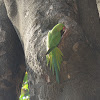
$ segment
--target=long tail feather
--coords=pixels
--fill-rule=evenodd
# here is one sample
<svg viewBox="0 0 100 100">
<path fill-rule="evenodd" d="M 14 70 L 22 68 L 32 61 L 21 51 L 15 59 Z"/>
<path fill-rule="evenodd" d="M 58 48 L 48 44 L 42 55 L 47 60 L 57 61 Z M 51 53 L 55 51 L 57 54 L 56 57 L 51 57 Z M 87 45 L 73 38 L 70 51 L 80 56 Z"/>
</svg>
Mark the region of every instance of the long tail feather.
<svg viewBox="0 0 100 100">
<path fill-rule="evenodd" d="M 46 55 L 47 65 L 47 67 L 50 61 L 49 55 Z"/>
<path fill-rule="evenodd" d="M 56 80 L 59 84 L 59 76 L 60 66 L 62 62 L 62 58 L 63 54 L 62 53 L 58 47 L 55 47 L 47 56 L 46 54 L 47 62 L 47 66 L 49 62 L 50 64 L 50 69 L 52 69 L 54 75 L 54 71 L 56 75 Z"/>
<path fill-rule="evenodd" d="M 54 69 L 55 69 L 56 77 L 57 82 L 59 83 L 59 76 L 57 66 L 57 62 L 55 54 L 54 56 L 53 54 L 52 58 Z"/>
</svg>

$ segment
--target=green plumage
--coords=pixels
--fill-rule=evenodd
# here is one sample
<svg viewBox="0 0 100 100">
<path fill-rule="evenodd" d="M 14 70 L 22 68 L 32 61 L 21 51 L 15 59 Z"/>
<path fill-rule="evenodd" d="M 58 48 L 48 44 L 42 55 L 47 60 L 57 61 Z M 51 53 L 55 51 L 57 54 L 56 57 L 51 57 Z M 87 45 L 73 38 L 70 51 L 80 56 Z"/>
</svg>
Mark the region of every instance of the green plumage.
<svg viewBox="0 0 100 100">
<path fill-rule="evenodd" d="M 62 57 L 63 55 L 59 48 L 57 47 L 60 42 L 61 38 L 61 30 L 63 30 L 64 25 L 60 23 L 58 24 L 55 26 L 54 27 L 51 31 L 48 32 L 47 46 L 47 50 L 48 50 L 46 54 L 47 54 L 46 57 L 47 61 L 47 65 L 51 64 L 50 65 L 50 69 L 52 69 L 54 75 L 54 71 L 56 75 L 56 79 L 59 84 L 59 76 L 60 66 L 62 62 Z"/>
</svg>

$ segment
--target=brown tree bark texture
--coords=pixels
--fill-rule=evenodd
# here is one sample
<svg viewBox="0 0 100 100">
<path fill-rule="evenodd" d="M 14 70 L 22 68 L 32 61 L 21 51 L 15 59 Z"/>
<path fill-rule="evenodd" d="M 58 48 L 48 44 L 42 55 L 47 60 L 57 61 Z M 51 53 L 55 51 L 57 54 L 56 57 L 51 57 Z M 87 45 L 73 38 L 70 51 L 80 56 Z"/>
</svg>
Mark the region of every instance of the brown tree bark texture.
<svg viewBox="0 0 100 100">
<path fill-rule="evenodd" d="M 0 0 L 0 100 L 17 100 L 19 99 L 20 91 L 24 75 L 25 71 L 25 66 L 24 55 L 22 47 L 19 39 L 15 30 L 14 29 L 14 28 L 11 22 L 7 16 L 7 14 L 4 4 L 2 0 Z"/>
<path fill-rule="evenodd" d="M 97 7 L 96 0 L 91 0 L 93 1 L 89 0 L 85 0 L 81 1 L 82 0 L 77 0 L 78 9 L 79 13 L 79 17 L 80 21 L 79 21 L 83 29 L 84 33 L 87 37 L 91 45 L 94 49 L 98 50 L 99 53 L 100 51 L 100 26 L 99 15 Z"/>
</svg>

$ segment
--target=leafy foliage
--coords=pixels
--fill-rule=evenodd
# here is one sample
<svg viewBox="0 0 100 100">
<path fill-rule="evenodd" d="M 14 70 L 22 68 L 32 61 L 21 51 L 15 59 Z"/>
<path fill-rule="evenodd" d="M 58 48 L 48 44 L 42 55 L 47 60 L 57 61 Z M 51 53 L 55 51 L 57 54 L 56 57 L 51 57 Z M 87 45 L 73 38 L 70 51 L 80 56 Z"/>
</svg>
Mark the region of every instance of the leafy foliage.
<svg viewBox="0 0 100 100">
<path fill-rule="evenodd" d="M 19 98 L 19 100 L 29 100 L 30 96 L 29 94 L 28 83 L 28 75 L 26 71 L 25 75 L 22 86 L 21 90 L 21 94 Z"/>
</svg>

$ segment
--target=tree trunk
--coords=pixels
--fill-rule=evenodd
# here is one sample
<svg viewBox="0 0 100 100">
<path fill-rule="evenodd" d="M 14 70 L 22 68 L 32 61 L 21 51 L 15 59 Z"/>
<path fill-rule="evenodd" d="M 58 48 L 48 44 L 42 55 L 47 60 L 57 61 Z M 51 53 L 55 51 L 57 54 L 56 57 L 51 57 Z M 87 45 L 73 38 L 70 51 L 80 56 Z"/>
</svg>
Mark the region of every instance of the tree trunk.
<svg viewBox="0 0 100 100">
<path fill-rule="evenodd" d="M 94 49 L 98 50 L 99 53 L 100 51 L 100 26 L 99 15 L 96 3 L 96 0 L 91 0 L 93 1 L 89 0 L 84 0 L 80 1 L 82 0 L 77 0 L 78 9 L 79 13 L 79 22 L 81 25 L 83 29 L 84 34 L 85 34 L 89 41 L 89 43 Z"/>
<path fill-rule="evenodd" d="M 100 16 L 100 0 L 96 0 L 97 5 L 99 14 L 99 18 Z"/>
<path fill-rule="evenodd" d="M 28 0 L 30 1 L 24 0 L 4 0 L 6 7 L 8 16 L 13 24 L 16 31 L 19 36 L 23 46 L 25 54 L 25 57 L 27 65 L 27 69 L 29 78 L 30 100 L 99 100 L 100 98 L 99 93 L 100 95 L 100 61 L 99 63 L 100 57 L 99 50 L 100 46 L 99 33 L 100 33 L 99 24 L 99 17 L 97 13 L 97 9 L 95 0 L 75 0 L 78 1 L 72 0 Z M 66 34 L 68 33 L 69 34 L 64 36 L 64 37 L 59 45 L 59 47 L 62 51 L 64 55 L 60 73 L 60 84 L 57 83 L 55 77 L 50 70 L 46 66 L 46 61 L 45 57 L 46 49 L 46 40 L 48 31 L 52 29 L 52 27 L 58 23 L 58 22 L 63 23 L 64 23 L 66 27 L 68 30 Z"/>
<path fill-rule="evenodd" d="M 25 71 L 25 68 L 24 55 L 22 47 L 18 37 L 8 17 L 7 18 L 6 10 L 4 4 L 2 0 L 0 0 L 0 100 L 17 100 L 19 99 L 21 86 Z"/>
</svg>

